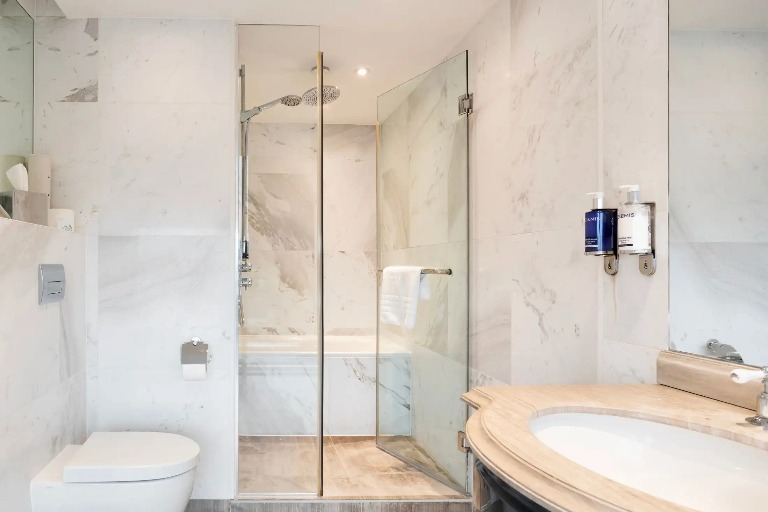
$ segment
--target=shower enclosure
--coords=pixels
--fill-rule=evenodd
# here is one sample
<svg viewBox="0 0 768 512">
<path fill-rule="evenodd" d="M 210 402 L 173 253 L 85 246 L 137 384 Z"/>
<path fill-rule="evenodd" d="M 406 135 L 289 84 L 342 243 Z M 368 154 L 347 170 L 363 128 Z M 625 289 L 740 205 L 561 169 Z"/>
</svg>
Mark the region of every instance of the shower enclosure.
<svg viewBox="0 0 768 512">
<path fill-rule="evenodd" d="M 242 105 L 242 248 L 239 350 L 239 490 L 240 496 L 358 498 L 463 498 L 466 485 L 466 457 L 456 449 L 456 436 L 466 420 L 466 409 L 458 399 L 467 386 L 467 119 L 457 112 L 458 97 L 467 93 L 465 53 L 379 97 L 379 123 L 367 125 L 336 124 L 324 119 L 318 96 L 323 97 L 327 113 L 345 103 L 345 89 L 334 87 L 337 71 L 323 68 L 318 27 L 245 25 L 239 27 L 239 58 L 244 70 Z M 401 264 L 451 269 L 451 274 L 428 275 L 431 297 L 421 303 L 416 327 L 411 331 L 394 326 L 378 326 L 377 285 L 382 266 Z"/>
</svg>

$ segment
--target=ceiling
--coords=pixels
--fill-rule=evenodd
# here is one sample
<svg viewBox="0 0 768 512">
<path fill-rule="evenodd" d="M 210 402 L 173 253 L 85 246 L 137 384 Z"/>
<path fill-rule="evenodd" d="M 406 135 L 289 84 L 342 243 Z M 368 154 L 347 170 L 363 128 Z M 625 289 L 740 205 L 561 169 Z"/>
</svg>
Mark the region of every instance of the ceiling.
<svg viewBox="0 0 768 512">
<path fill-rule="evenodd" d="M 672 30 L 763 31 L 768 31 L 768 0 L 670 0 L 670 26 Z"/>
<path fill-rule="evenodd" d="M 301 94 L 315 83 L 311 71 L 318 48 L 322 50 L 330 72 L 326 72 L 325 81 L 342 88 L 341 98 L 325 108 L 326 123 L 372 124 L 376 122 L 376 100 L 378 96 L 443 61 L 496 0 L 284 0 L 57 0 L 67 17 L 127 17 L 231 19 L 240 24 L 310 26 L 266 31 L 261 27 L 240 27 L 240 60 L 247 66 L 248 83 L 247 100 L 249 108 L 287 94 Z M 305 120 L 312 109 L 304 106 L 292 108 L 279 106 L 257 117 L 255 121 L 299 122 Z M 369 76 L 358 78 L 354 71 L 359 67 L 370 69 Z"/>
</svg>

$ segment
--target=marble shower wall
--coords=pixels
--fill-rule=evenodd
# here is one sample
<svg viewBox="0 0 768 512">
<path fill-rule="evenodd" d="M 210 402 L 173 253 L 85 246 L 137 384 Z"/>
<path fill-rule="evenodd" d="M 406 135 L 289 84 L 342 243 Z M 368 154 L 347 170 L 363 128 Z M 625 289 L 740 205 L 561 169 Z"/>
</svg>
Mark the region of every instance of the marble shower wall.
<svg viewBox="0 0 768 512">
<path fill-rule="evenodd" d="M 768 194 L 768 150 L 766 143 L 768 118 L 768 32 L 687 31 L 673 31 L 670 42 L 670 101 L 671 121 L 670 204 L 671 234 L 670 259 L 671 343 L 680 351 L 707 354 L 706 341 L 712 338 L 734 345 L 748 364 L 768 364 L 768 348 L 763 337 L 768 320 L 768 304 L 764 291 L 768 282 L 768 215 L 765 210 L 765 199 Z"/>
<path fill-rule="evenodd" d="M 254 286 L 244 292 L 246 326 L 240 331 L 244 334 L 311 335 L 316 333 L 317 295 L 315 257 L 315 227 L 317 152 L 315 125 L 296 124 L 252 123 L 249 132 L 249 229 Z M 325 332 L 330 335 L 369 335 L 375 332 L 376 308 L 375 298 L 376 272 L 375 180 L 376 158 L 375 126 L 327 125 L 324 131 L 324 166 Z"/>
<path fill-rule="evenodd" d="M 29 481 L 67 444 L 82 443 L 86 436 L 86 373 L 85 282 L 85 239 L 83 235 L 65 232 L 22 222 L 0 219 L 0 309 L 2 313 L 0 323 L 0 454 L 0 508 L 7 511 L 24 512 L 30 510 Z M 66 296 L 62 302 L 38 306 L 37 266 L 42 263 L 64 264 L 67 281 Z"/>
<path fill-rule="evenodd" d="M 235 487 L 235 410 L 236 348 L 234 207 L 236 171 L 236 55 L 234 23 L 223 21 L 142 19 L 68 19 L 52 17 L 39 20 L 37 40 L 40 109 L 36 129 L 36 151 L 51 154 L 53 166 L 52 206 L 76 211 L 76 229 L 87 237 L 88 334 L 87 359 L 88 430 L 150 430 L 185 434 L 200 444 L 202 452 L 194 498 L 232 498 Z M 209 343 L 213 358 L 206 381 L 182 381 L 178 345 L 196 335 Z"/>
</svg>

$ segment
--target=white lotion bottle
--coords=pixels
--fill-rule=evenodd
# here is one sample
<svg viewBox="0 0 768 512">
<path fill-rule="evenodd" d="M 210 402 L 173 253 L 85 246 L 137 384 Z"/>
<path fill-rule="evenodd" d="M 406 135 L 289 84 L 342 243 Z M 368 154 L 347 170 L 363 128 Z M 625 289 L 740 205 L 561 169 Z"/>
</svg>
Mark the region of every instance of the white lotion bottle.
<svg viewBox="0 0 768 512">
<path fill-rule="evenodd" d="M 619 187 L 620 193 L 626 193 L 626 198 L 619 208 L 618 213 L 618 249 L 620 254 L 643 255 L 652 254 L 652 235 L 651 228 L 652 224 L 651 211 L 651 205 L 639 202 L 639 185 L 624 185 Z"/>
</svg>

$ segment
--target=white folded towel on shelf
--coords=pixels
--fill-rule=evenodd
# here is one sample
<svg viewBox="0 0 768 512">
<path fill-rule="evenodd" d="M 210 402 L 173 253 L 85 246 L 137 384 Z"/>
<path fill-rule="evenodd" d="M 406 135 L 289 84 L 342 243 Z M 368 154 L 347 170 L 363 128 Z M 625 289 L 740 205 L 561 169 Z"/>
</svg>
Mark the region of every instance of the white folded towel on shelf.
<svg viewBox="0 0 768 512">
<path fill-rule="evenodd" d="M 408 266 L 392 266 L 384 268 L 382 278 L 380 306 L 380 321 L 384 324 L 397 325 L 410 329 L 415 328 L 419 299 L 429 299 L 430 293 L 428 282 L 422 272 L 424 267 Z"/>
</svg>

